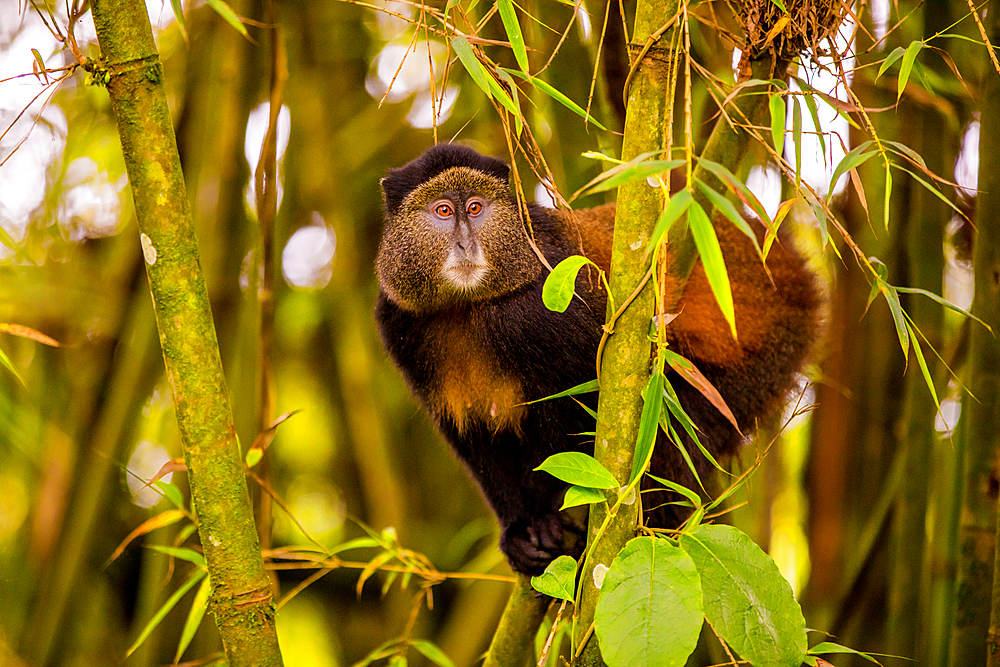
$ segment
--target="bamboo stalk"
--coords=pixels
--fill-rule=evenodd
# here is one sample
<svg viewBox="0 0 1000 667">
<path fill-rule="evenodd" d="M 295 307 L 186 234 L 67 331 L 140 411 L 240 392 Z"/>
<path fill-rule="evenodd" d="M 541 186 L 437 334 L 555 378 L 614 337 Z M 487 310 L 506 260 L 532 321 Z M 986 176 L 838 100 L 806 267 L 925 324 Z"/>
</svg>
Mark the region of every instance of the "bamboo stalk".
<svg viewBox="0 0 1000 667">
<path fill-rule="evenodd" d="M 98 78 L 106 81 L 121 140 L 138 221 L 163 354 L 189 476 L 193 505 L 199 521 L 199 532 L 212 582 L 212 605 L 230 666 L 281 666 L 269 580 L 263 566 L 211 314 L 174 135 L 162 82 L 162 71 L 144 4 L 135 0 L 99 0 L 91 5 L 103 59 Z"/>
</svg>

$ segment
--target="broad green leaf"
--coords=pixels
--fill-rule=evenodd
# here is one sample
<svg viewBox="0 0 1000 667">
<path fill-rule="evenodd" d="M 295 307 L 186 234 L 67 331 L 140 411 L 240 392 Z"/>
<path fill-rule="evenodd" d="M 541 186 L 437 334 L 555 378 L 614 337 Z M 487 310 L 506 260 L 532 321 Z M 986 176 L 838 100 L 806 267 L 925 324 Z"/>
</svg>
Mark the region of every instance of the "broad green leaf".
<svg viewBox="0 0 1000 667">
<path fill-rule="evenodd" d="M 560 398 L 578 395 L 598 391 L 600 387 L 598 380 L 594 379 L 558 393 L 526 403 L 530 404 Z"/>
<path fill-rule="evenodd" d="M 188 548 L 184 548 L 156 545 L 150 545 L 148 548 L 166 555 L 193 563 L 200 566 L 205 566 L 206 564 L 203 554 Z"/>
<path fill-rule="evenodd" d="M 523 72 L 527 73 L 529 68 L 525 44 L 523 36 L 516 14 L 512 0 L 497 0 L 497 4 L 500 16 L 519 67 Z"/>
<path fill-rule="evenodd" d="M 519 137 L 522 131 L 524 120 L 520 105 L 517 87 L 509 73 L 498 67 L 497 72 L 498 76 L 509 86 L 513 102 L 516 108 L 516 112 L 514 115 L 516 133 Z"/>
<path fill-rule="evenodd" d="M 550 310 L 561 313 L 566 311 L 573 297 L 577 275 L 582 267 L 588 264 L 594 264 L 587 258 L 580 255 L 573 255 L 561 261 L 550 273 L 543 284 L 542 299 L 545 306 Z"/>
<path fill-rule="evenodd" d="M 542 575 L 531 577 L 532 588 L 544 594 L 554 598 L 573 601 L 575 596 L 575 582 L 577 567 L 577 561 L 569 555 L 562 555 L 548 564 Z"/>
<path fill-rule="evenodd" d="M 224 0 L 206 0 L 208 5 L 243 36 L 248 38 L 248 32 L 239 17 Z"/>
<path fill-rule="evenodd" d="M 423 655 L 429 660 L 440 667 L 454 667 L 454 664 L 436 644 L 426 640 L 411 640 L 409 644 Z"/>
<path fill-rule="evenodd" d="M 703 623 L 703 599 L 699 574 L 690 555 L 667 540 L 651 537 L 640 537 L 629 541 L 613 562 L 605 577 L 595 612 L 595 630 L 605 662 L 611 667 L 682 667 L 695 648 Z"/>
<path fill-rule="evenodd" d="M 776 93 L 769 94 L 769 107 L 771 119 L 771 129 L 772 137 L 777 155 L 781 156 L 783 154 L 784 132 L 786 113 L 786 107 L 784 97 Z"/>
<path fill-rule="evenodd" d="M 558 509 L 561 511 L 568 508 L 588 504 L 606 501 L 606 497 L 603 491 L 595 488 L 572 485 L 566 492 L 562 506 Z"/>
<path fill-rule="evenodd" d="M 906 50 L 901 46 L 899 46 L 890 53 L 885 59 L 879 69 L 875 79 L 876 82 L 881 75 L 894 63 L 900 58 L 902 57 Z"/>
<path fill-rule="evenodd" d="M 633 466 L 628 481 L 626 485 L 630 485 L 645 468 L 651 458 L 658 430 L 659 419 L 663 406 L 663 388 L 666 378 L 660 370 L 655 370 L 650 376 L 643 391 L 644 406 L 641 414 L 633 460 Z"/>
<path fill-rule="evenodd" d="M 513 75 L 530 81 L 535 87 L 578 115 L 586 119 L 600 129 L 607 131 L 607 128 L 598 121 L 584 109 L 563 93 L 551 85 L 535 76 L 529 76 L 524 73 L 513 70 L 506 70 Z"/>
<path fill-rule="evenodd" d="M 136 651 L 159 624 L 189 590 L 203 578 L 207 575 L 207 570 L 199 568 L 169 597 L 140 632 L 136 640 L 133 644 L 127 651 L 124 657 L 126 658 Z"/>
<path fill-rule="evenodd" d="M 712 224 L 704 210 L 698 203 L 694 202 L 688 209 L 688 218 L 692 235 L 699 253 L 710 286 L 724 317 L 730 326 L 733 338 L 737 340 L 734 306 L 730 282 L 726 269 L 719 243 Z"/>
<path fill-rule="evenodd" d="M 211 590 L 210 577 L 206 576 L 195 595 L 185 623 L 175 656 L 174 663 L 178 663 L 191 642 L 200 625 L 208 606 L 208 601 Z"/>
<path fill-rule="evenodd" d="M 534 470 L 546 472 L 565 482 L 575 485 L 601 489 L 618 488 L 618 483 L 615 477 L 601 464 L 591 456 L 578 452 L 561 452 L 550 456 L 539 466 Z"/>
<path fill-rule="evenodd" d="M 868 150 L 872 143 L 871 141 L 866 141 L 854 148 L 845 155 L 834 170 L 832 174 L 828 191 L 828 201 L 832 196 L 837 182 L 842 175 L 859 166 L 869 159 L 874 155 L 878 153 L 876 149 Z"/>
<path fill-rule="evenodd" d="M 714 628 L 739 655 L 756 667 L 798 667 L 806 657 L 807 640 L 804 618 L 790 586 L 782 576 L 773 560 L 746 535 L 734 527 L 718 525 L 701 525 L 693 533 L 681 535 L 680 544 L 690 555 L 698 569 L 704 593 L 705 615 Z"/>
<path fill-rule="evenodd" d="M 657 222 L 646 250 L 647 255 L 658 245 L 673 225 L 687 209 L 693 201 L 693 196 L 690 190 L 686 188 L 672 195 Z"/>
<path fill-rule="evenodd" d="M 905 87 L 917 56 L 919 52 L 923 47 L 923 43 L 918 40 L 914 40 L 908 46 L 902 58 L 897 86 L 897 103 L 900 99 L 903 91 Z"/>
<path fill-rule="evenodd" d="M 712 204 L 717 211 L 721 213 L 728 219 L 745 235 L 750 239 L 757 251 L 758 255 L 762 255 L 762 251 L 759 245 L 756 235 L 742 215 L 736 208 L 732 201 L 727 198 L 701 181 L 696 181 L 695 184 L 702 193 Z"/>
</svg>

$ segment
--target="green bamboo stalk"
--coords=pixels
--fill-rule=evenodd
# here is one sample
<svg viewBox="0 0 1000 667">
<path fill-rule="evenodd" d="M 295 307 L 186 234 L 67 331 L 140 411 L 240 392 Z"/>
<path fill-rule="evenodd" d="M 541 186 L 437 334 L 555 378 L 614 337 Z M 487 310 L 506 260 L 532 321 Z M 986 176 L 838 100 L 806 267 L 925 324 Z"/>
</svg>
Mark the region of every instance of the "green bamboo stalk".
<svg viewBox="0 0 1000 667">
<path fill-rule="evenodd" d="M 974 664 L 1000 665 L 1000 634 L 996 631 L 1000 621 L 1000 592 L 993 577 L 996 546 L 997 511 L 995 462 L 1000 443 L 1000 433 L 997 429 L 997 415 L 1000 410 L 1000 347 L 994 335 L 975 324 L 970 331 L 967 386 L 971 395 L 964 398 L 960 425 L 965 476 L 959 537 L 960 551 L 954 625 L 951 639 L 950 664 L 956 666 Z M 992 111 L 1000 101 L 1000 79 L 987 62 L 980 103 L 979 188 L 973 262 L 975 270 L 972 312 L 998 331 L 1000 321 L 1000 235 L 995 214 L 1000 198 L 1000 154 L 997 149 L 1000 138 L 1000 121 Z M 995 42 L 1000 36 L 1000 17 L 992 15 L 990 37 Z"/>
<path fill-rule="evenodd" d="M 98 0 L 91 5 L 103 60 L 94 75 L 106 82 L 119 132 L 136 211 L 165 364 L 171 388 L 201 539 L 213 584 L 212 605 L 230 666 L 281 666 L 269 580 L 263 566 L 219 353 L 209 302 L 202 275 L 188 201 L 162 81 L 162 71 L 144 4 L 136 0 Z"/>
<path fill-rule="evenodd" d="M 981 102 L 979 182 L 979 196 L 974 260 L 975 278 L 973 312 L 990 324 L 995 332 L 1000 331 L 1000 223 L 996 215 L 1000 201 L 1000 119 L 994 111 L 1000 104 L 1000 77 L 992 68 L 988 68 Z M 989 453 L 993 462 L 1000 447 L 1000 432 L 997 428 L 997 416 L 1000 412 L 1000 342 L 982 327 L 974 325 L 971 332 L 969 361 L 970 375 L 970 390 L 979 401 L 966 400 L 963 407 L 968 443 L 977 442 Z M 1000 667 L 1000 583 L 995 576 L 992 583 L 991 611 L 987 639 L 987 667 Z M 1000 17 L 993 11 L 990 38 L 994 45 L 1000 40 Z M 1000 566 L 1000 550 L 995 545 L 994 574 Z M 996 511 L 996 496 L 994 491 L 992 508 Z"/>
<path fill-rule="evenodd" d="M 608 340 L 603 359 L 595 449 L 595 457 L 624 485 L 628 480 L 633 463 L 633 451 L 643 406 L 642 391 L 649 376 L 649 322 L 654 309 L 653 285 L 647 283 L 614 325 L 614 334 Z M 645 152 L 669 148 L 671 144 L 668 122 L 673 55 L 668 45 L 673 43 L 674 26 L 651 46 L 632 79 L 628 95 L 622 154 L 622 159 L 628 161 Z M 622 186 L 619 191 L 609 284 L 616 304 L 622 304 L 640 286 L 650 261 L 644 254 L 652 228 L 663 207 L 661 192 L 642 181 Z M 580 607 L 575 610 L 574 647 L 587 644 L 581 660 L 582 665 L 603 665 L 597 641 L 588 641 L 599 591 L 594 584 L 594 568 L 600 564 L 608 567 L 627 541 L 634 536 L 638 518 L 639 503 L 623 505 L 593 549 L 580 578 Z M 678 12 L 678 0 L 649 0 L 637 4 L 632 46 L 634 57 L 651 35 Z M 607 517 L 607 508 L 596 505 L 591 510 L 587 549 Z"/>
<path fill-rule="evenodd" d="M 519 575 L 488 651 L 483 667 L 519 667 L 533 662 L 534 650 L 534 638 L 549 606 L 550 598 L 540 595 L 532 588 L 529 576 Z"/>
</svg>

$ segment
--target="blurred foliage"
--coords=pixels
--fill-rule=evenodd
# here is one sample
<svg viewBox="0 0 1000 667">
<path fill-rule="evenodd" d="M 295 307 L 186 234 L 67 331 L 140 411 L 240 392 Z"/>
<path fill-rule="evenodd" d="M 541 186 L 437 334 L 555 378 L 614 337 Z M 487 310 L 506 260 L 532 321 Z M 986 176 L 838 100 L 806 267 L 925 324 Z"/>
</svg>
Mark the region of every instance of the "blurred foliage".
<svg viewBox="0 0 1000 667">
<path fill-rule="evenodd" d="M 439 140 L 458 138 L 489 154 L 508 154 L 498 117 L 440 40 L 427 51 L 420 36 L 386 99 L 382 99 L 415 32 L 392 12 L 415 18 L 420 7 L 404 2 L 353 3 L 292 2 L 279 5 L 289 75 L 283 99 L 288 121 L 274 239 L 284 278 L 274 282 L 273 414 L 300 411 L 279 426 L 259 471 L 275 494 L 272 547 L 322 560 L 344 543 L 370 546 L 337 554 L 336 568 L 276 568 L 275 584 L 282 594 L 297 593 L 279 608 L 278 623 L 286 665 L 350 665 L 385 645 L 421 665 L 428 646 L 391 642 L 428 639 L 458 665 L 473 664 L 487 647 L 510 586 L 496 581 L 437 577 L 439 573 L 510 574 L 496 546 L 496 525 L 474 487 L 382 353 L 370 312 L 377 292 L 373 266 L 382 220 L 378 178 Z M 172 662 L 194 593 L 189 593 L 125 662 L 122 658 L 149 620 L 191 572 L 191 564 L 149 547 L 195 545 L 183 521 L 140 536 L 110 563 L 115 548 L 142 522 L 173 507 L 167 500 L 142 508 L 128 483 L 180 455 L 117 135 L 104 91 L 78 70 L 13 121 L 43 86 L 31 75 L 34 47 L 51 70 L 73 64 L 32 10 L 16 0 L 0 0 L 0 92 L 1 126 L 13 128 L 0 142 L 0 223 L 15 247 L 0 243 L 0 323 L 17 323 L 56 339 L 59 348 L 0 332 L 0 347 L 19 374 L 0 372 L 0 664 L 153 666 Z M 941 666 L 947 662 L 961 469 L 956 445 L 936 418 L 912 350 L 908 369 L 885 301 L 865 307 L 870 283 L 839 237 L 822 253 L 822 233 L 810 208 L 799 205 L 785 222 L 829 285 L 828 342 L 821 347 L 803 403 L 816 408 L 780 433 L 775 420 L 734 466 L 746 467 L 778 437 L 730 519 L 772 554 L 803 603 L 809 623 L 859 650 L 893 650 Z M 251 176 L 263 130 L 249 119 L 269 95 L 260 4 L 232 2 L 252 37 L 248 41 L 207 5 L 185 7 L 185 39 L 166 4 L 150 4 L 241 443 L 249 448 L 260 431 L 259 259 Z M 954 159 L 975 111 L 979 82 L 993 72 L 965 2 L 894 3 L 886 38 L 866 11 L 855 39 L 852 88 L 869 109 L 888 107 L 901 95 L 900 109 L 872 115 L 879 136 L 913 147 L 945 180 L 956 180 Z M 909 178 L 894 171 L 887 229 L 882 225 L 886 171 L 874 159 L 857 167 L 865 199 L 851 186 L 831 206 L 864 252 L 888 264 L 890 283 L 939 291 L 959 303 L 969 278 L 971 225 Z M 593 2 L 560 41 L 576 10 L 566 3 L 526 4 L 539 21 L 521 20 L 533 73 L 555 52 L 542 77 L 583 107 L 587 104 L 605 6 Z M 572 110 L 537 92 L 520 102 L 560 193 L 575 193 L 602 170 L 586 151 L 617 154 L 618 136 L 586 126 Z M 691 54 L 706 71 L 732 83 L 734 66 L 723 2 L 700 4 L 690 22 Z M 623 53 L 619 3 L 612 2 L 592 113 L 608 128 L 619 127 Z M 968 326 L 954 313 L 921 314 L 916 295 L 903 295 L 904 307 L 959 376 Z M 942 30 L 961 36 L 929 42 L 947 52 L 922 51 L 904 87 L 896 65 L 876 78 L 887 54 Z M 717 105 L 703 77 L 692 76 L 690 101 L 696 148 L 704 141 Z M 380 570 L 357 592 L 363 564 L 382 551 L 425 567 L 425 579 Z M 904 478 L 917 483 L 926 522 L 893 525 Z M 213 624 L 205 622 L 181 660 L 210 659 L 221 651 Z M 426 110 L 431 79 L 439 96 L 448 67 L 450 112 L 431 128 Z M 940 398 L 959 394 L 942 365 L 924 348 Z M 923 639 L 893 640 L 904 614 L 918 615 Z M 75 29 L 82 55 L 97 56 L 84 16 Z M 485 45 L 491 58 L 509 68 L 518 63 L 511 49 Z M 848 149 L 872 138 L 856 124 L 839 138 Z M 907 567 L 920 582 L 893 575 L 901 553 L 919 557 Z M 506 39 L 499 16 L 481 26 L 482 37 Z M 968 207 L 970 192 L 939 184 L 947 199 Z M 159 456 L 140 469 L 132 456 L 141 443 Z M 918 251 L 938 255 L 928 285 L 918 270 L 929 262 Z M 24 213 L 13 206 L 17 190 L 36 196 Z M 538 179 L 523 167 L 524 191 L 533 199 Z M 471 3 L 474 18 L 492 17 L 492 3 Z M 936 206 L 934 221 L 917 228 L 916 215 Z M 576 208 L 603 202 L 602 193 L 573 202 Z M 436 77 L 426 77 L 428 57 L 436 60 Z M 33 171 L 31 152 L 49 156 Z M 780 200 L 795 198 L 787 177 Z M 904 460 L 919 434 L 922 450 Z M 897 599 L 907 586 L 919 599 Z M 185 493 L 182 471 L 171 482 Z M 268 494 L 251 481 L 258 502 Z"/>
</svg>

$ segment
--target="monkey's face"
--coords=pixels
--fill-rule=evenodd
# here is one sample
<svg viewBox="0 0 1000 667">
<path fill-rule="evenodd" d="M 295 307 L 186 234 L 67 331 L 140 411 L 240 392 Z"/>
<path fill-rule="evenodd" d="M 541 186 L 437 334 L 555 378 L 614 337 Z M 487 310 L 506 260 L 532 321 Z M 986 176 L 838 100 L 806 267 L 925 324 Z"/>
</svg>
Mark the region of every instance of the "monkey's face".
<svg viewBox="0 0 1000 667">
<path fill-rule="evenodd" d="M 404 309 L 427 312 L 457 304 L 494 298 L 521 288 L 538 274 L 540 265 L 530 248 L 515 203 L 511 200 L 506 182 L 469 167 L 452 167 L 414 188 L 405 198 L 396 213 L 388 216 L 376 264 L 380 284 L 389 299 Z"/>
</svg>

